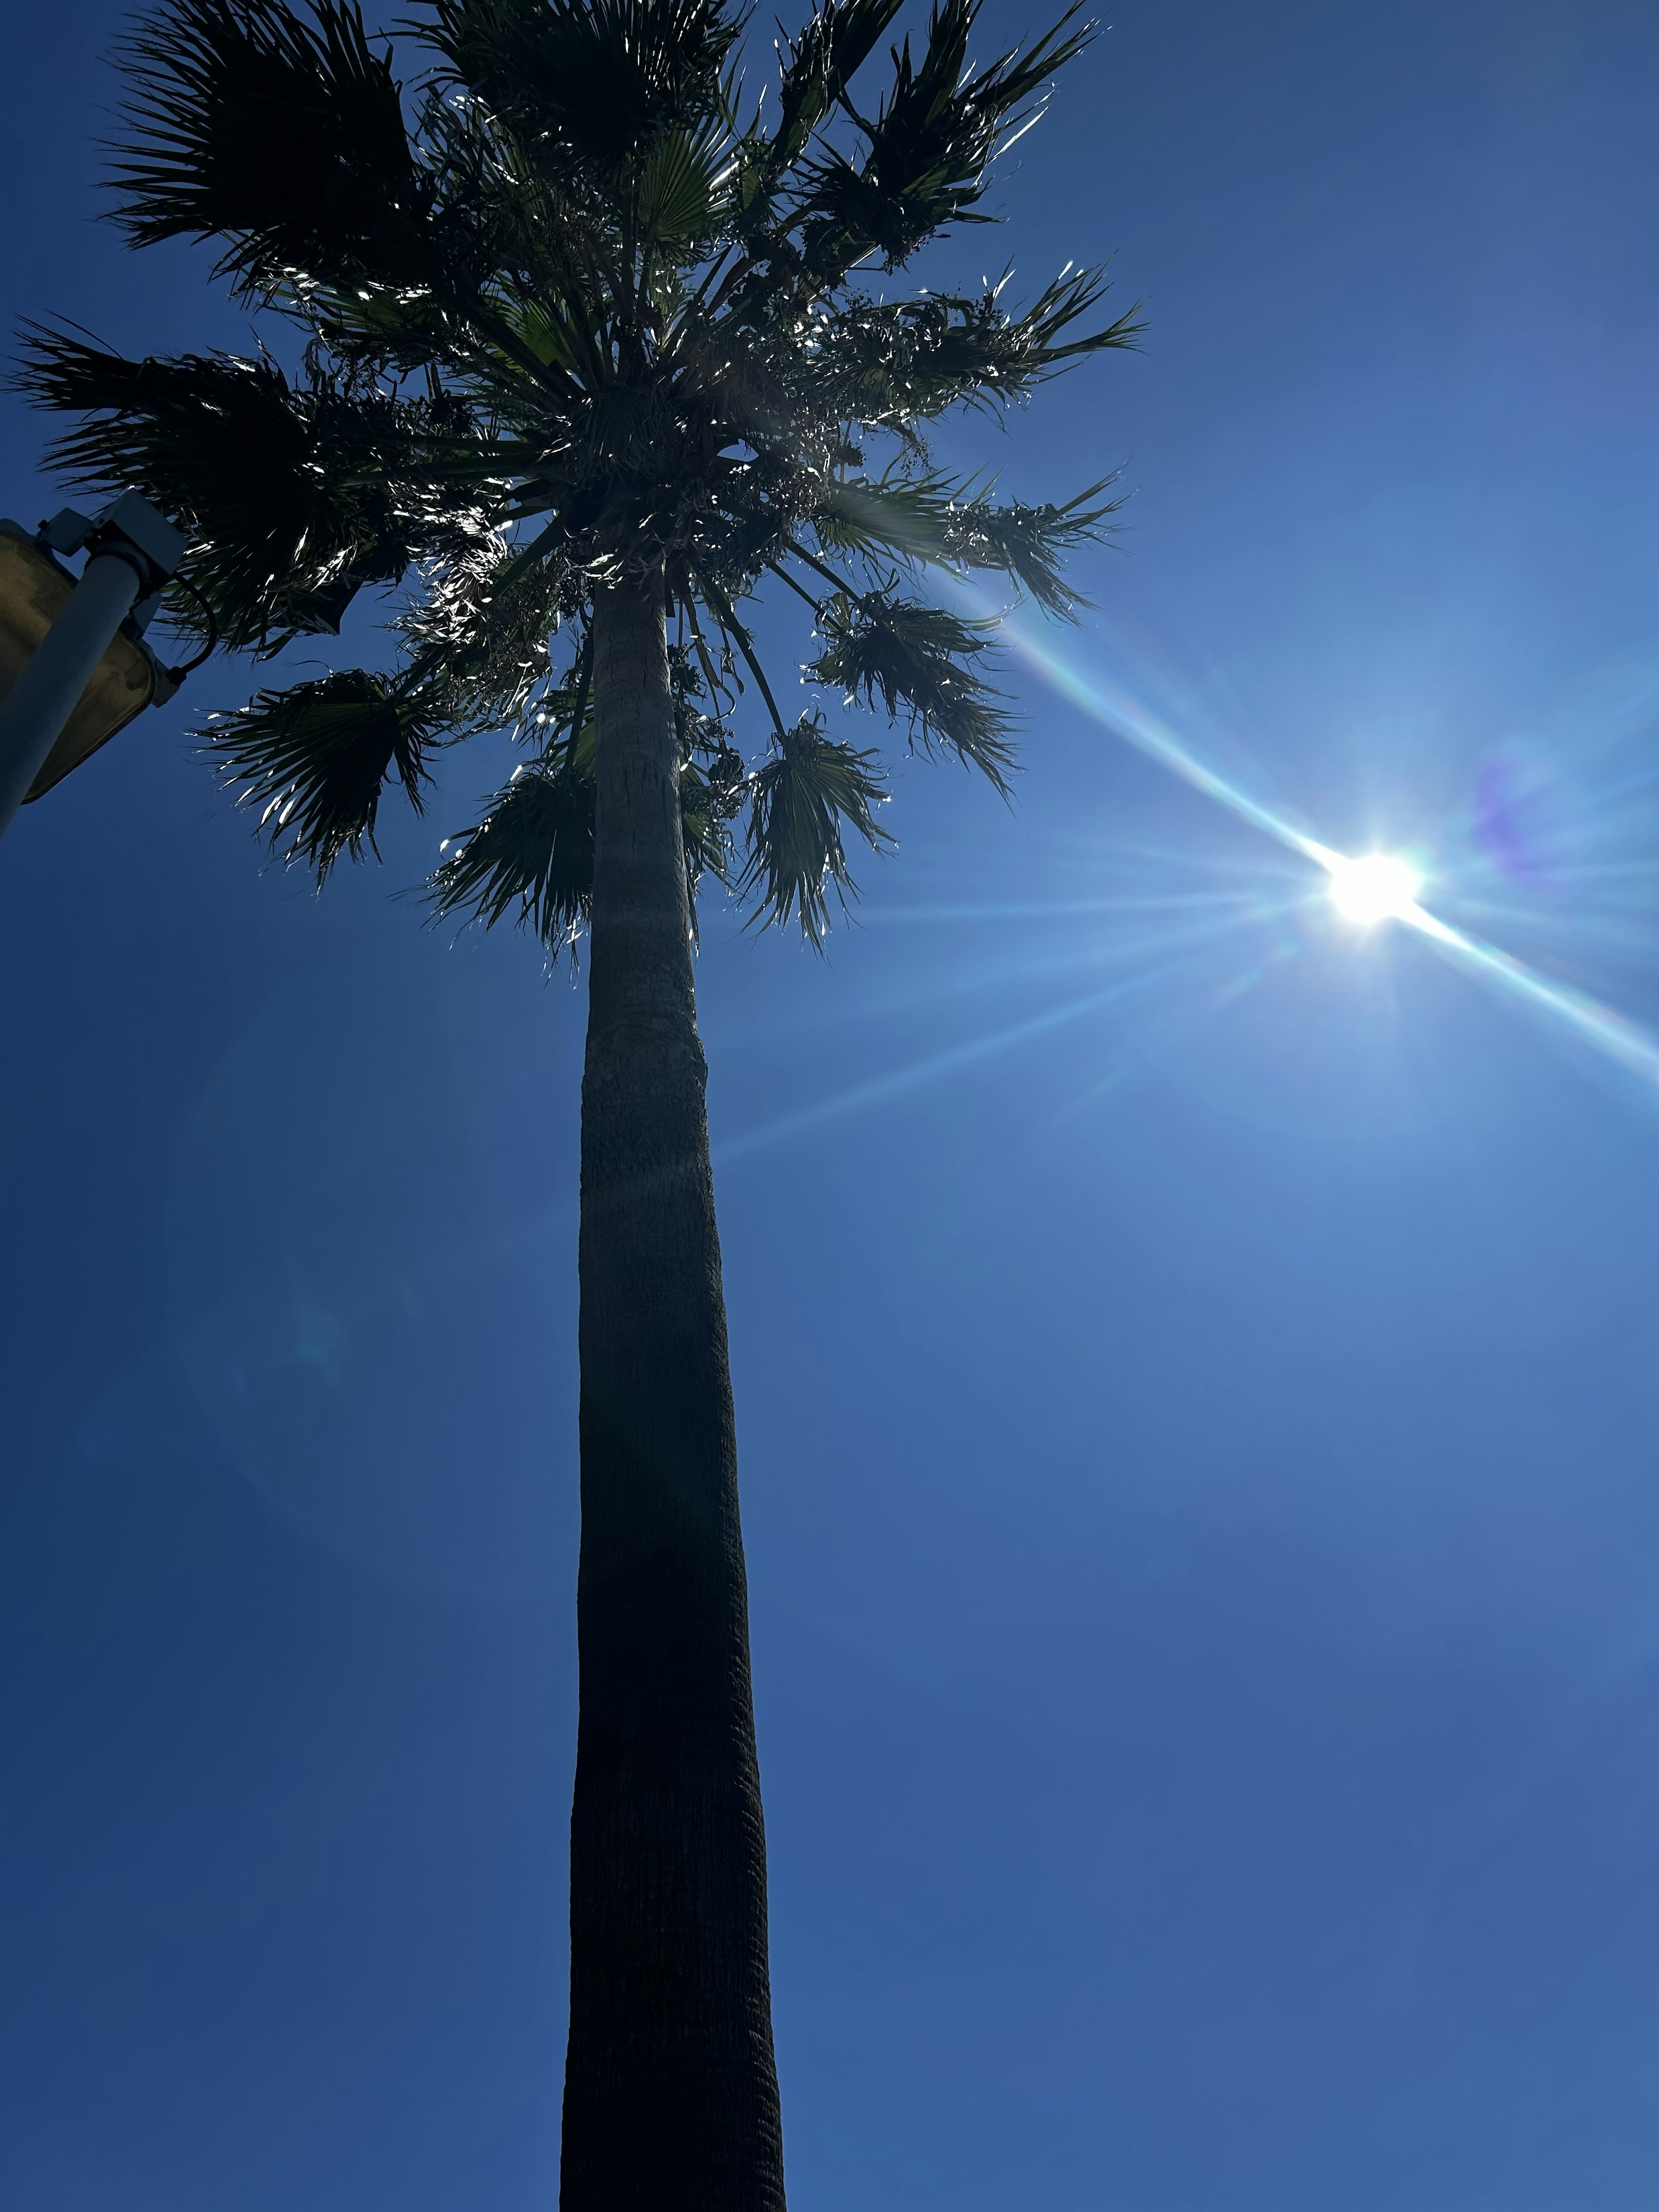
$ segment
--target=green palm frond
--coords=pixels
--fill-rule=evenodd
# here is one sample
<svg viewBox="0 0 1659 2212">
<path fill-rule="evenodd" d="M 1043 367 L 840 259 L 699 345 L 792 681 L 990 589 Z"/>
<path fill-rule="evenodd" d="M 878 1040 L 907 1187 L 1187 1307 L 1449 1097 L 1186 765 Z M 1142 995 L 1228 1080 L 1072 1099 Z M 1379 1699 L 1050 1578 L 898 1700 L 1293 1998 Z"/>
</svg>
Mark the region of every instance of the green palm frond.
<svg viewBox="0 0 1659 2212">
<path fill-rule="evenodd" d="M 1082 358 L 1107 349 L 1135 349 L 1146 328 L 1139 303 L 1113 320 L 1083 336 L 1066 336 L 1079 321 L 1091 314 L 1110 288 L 1103 267 L 1067 267 L 1021 315 L 1009 317 L 996 333 L 1000 356 L 987 365 L 1000 390 L 1027 391 L 1036 381 Z"/>
<path fill-rule="evenodd" d="M 1080 544 L 1103 540 L 1123 500 L 1102 498 L 1116 479 L 1104 478 L 1065 503 L 999 502 L 976 484 L 936 472 L 853 479 L 833 486 L 812 520 L 814 533 L 826 550 L 921 566 L 933 563 L 959 570 L 1000 571 L 1050 614 L 1069 617 L 1079 602 L 1065 583 L 1062 563 Z"/>
<path fill-rule="evenodd" d="M 780 93 L 780 120 L 772 144 L 775 164 L 781 169 L 797 160 L 814 133 L 832 114 L 848 93 L 853 80 L 899 11 L 903 0 L 821 0 L 797 40 L 791 41 Z"/>
<path fill-rule="evenodd" d="M 287 865 L 304 865 L 321 884 L 343 854 L 359 860 L 365 842 L 373 849 L 381 793 L 394 778 L 417 813 L 422 811 L 426 755 L 439 738 L 426 703 L 380 675 L 349 669 L 280 691 L 262 690 L 247 707 L 212 719 L 203 732 L 210 755 L 240 806 L 256 809 L 273 852 Z"/>
<path fill-rule="evenodd" d="M 564 717 L 562 698 L 547 694 L 554 640 L 566 622 L 580 617 L 583 601 L 580 578 L 555 560 L 524 564 L 502 532 L 480 526 L 428 568 L 422 599 L 398 616 L 395 627 L 418 658 L 441 672 L 456 724 L 483 728 L 514 727 L 526 735 Z"/>
<path fill-rule="evenodd" d="M 921 61 L 914 62 L 908 39 L 896 58 L 894 82 L 873 121 L 863 126 L 869 145 L 861 162 L 830 151 L 812 171 L 801 211 L 809 234 L 808 258 L 816 269 L 841 274 L 870 253 L 880 253 L 888 270 L 902 268 L 924 241 L 955 222 L 987 219 L 973 212 L 986 191 L 988 169 L 998 151 L 1031 117 L 1026 108 L 1050 77 L 1083 50 L 1091 34 L 1085 29 L 1067 33 L 1079 9 L 1074 6 L 1026 52 L 1012 51 L 975 74 L 968 66 L 968 48 L 981 0 L 934 0 Z"/>
<path fill-rule="evenodd" d="M 1092 353 L 1133 347 L 1144 327 L 1134 307 L 1099 329 L 1075 337 L 1066 334 L 1098 304 L 1109 288 L 1101 270 L 1063 272 L 1020 316 L 1009 313 L 1001 304 L 1002 286 L 988 286 L 976 296 L 932 293 L 915 300 L 887 301 L 853 294 L 815 332 L 812 371 L 847 416 L 874 428 L 932 420 L 955 406 L 994 407 L 1026 397 L 1039 384 Z"/>
<path fill-rule="evenodd" d="M 507 302 L 502 307 L 502 320 L 542 363 L 571 371 L 581 368 L 588 334 L 574 326 L 557 300 L 544 295 L 521 302 Z"/>
<path fill-rule="evenodd" d="M 830 483 L 811 519 L 815 536 L 828 553 L 854 553 L 866 560 L 912 562 L 945 560 L 946 539 L 963 489 L 957 480 L 937 472 L 897 468 L 879 477 L 856 477 Z"/>
<path fill-rule="evenodd" d="M 106 490 L 132 484 L 171 512 L 192 537 L 191 577 L 210 600 L 228 644 L 271 651 L 296 632 L 337 632 L 345 605 L 365 583 L 396 582 L 423 551 L 437 550 L 462 526 L 466 509 L 440 489 L 447 465 L 464 455 L 475 478 L 486 455 L 468 434 L 467 410 L 455 403 L 399 398 L 314 368 L 296 385 L 270 359 L 197 355 L 130 362 L 65 330 L 32 327 L 14 383 L 38 404 L 83 419 L 48 448 L 51 462 L 75 483 Z M 480 491 L 462 471 L 464 495 Z"/>
<path fill-rule="evenodd" d="M 532 930 L 555 955 L 573 948 L 586 926 L 592 890 L 595 807 L 592 750 L 591 742 L 574 750 L 560 744 L 515 770 L 507 785 L 492 797 L 478 824 L 444 842 L 440 865 L 428 882 L 427 898 L 434 921 L 458 915 L 488 929 L 507 919 Z M 705 873 L 729 881 L 732 845 L 731 823 L 740 807 L 747 777 L 740 757 L 726 749 L 706 765 L 687 757 L 681 769 L 681 815 L 690 891 Z"/>
<path fill-rule="evenodd" d="M 636 192 L 635 216 L 639 242 L 656 250 L 683 252 L 709 238 L 717 228 L 722 184 L 730 179 L 732 148 L 729 135 L 717 118 L 698 133 L 681 129 L 664 134 L 654 144 L 641 169 Z"/>
<path fill-rule="evenodd" d="M 121 112 L 131 140 L 112 168 L 118 220 L 138 246 L 180 236 L 222 240 L 218 268 L 241 287 L 259 292 L 299 272 L 335 285 L 364 277 L 396 285 L 430 283 L 437 264 L 425 185 L 404 129 L 400 92 L 387 57 L 373 52 L 360 9 L 349 0 L 313 0 L 303 16 L 278 0 L 165 0 L 129 40 L 120 58 L 135 92 Z"/>
<path fill-rule="evenodd" d="M 1108 534 L 1109 518 L 1121 510 L 1124 500 L 1102 498 L 1116 480 L 1110 477 L 1090 487 L 1065 504 L 995 503 L 988 497 L 960 502 L 948 519 L 942 536 L 942 557 L 965 568 L 1000 571 L 1050 614 L 1066 618 L 1074 615 L 1079 599 L 1066 584 L 1062 565 L 1066 556 L 1085 544 L 1101 542 Z"/>
<path fill-rule="evenodd" d="M 440 864 L 428 884 L 428 898 L 434 921 L 456 914 L 488 928 L 509 917 L 532 929 L 554 955 L 573 947 L 586 925 L 592 894 L 594 825 L 594 783 L 552 752 L 521 767 L 492 799 L 478 824 L 445 842 Z"/>
<path fill-rule="evenodd" d="M 874 808 L 886 798 L 875 753 L 828 738 L 817 720 L 809 715 L 775 738 L 773 755 L 750 778 L 750 817 L 747 830 L 748 856 L 740 888 L 758 896 L 757 916 L 769 926 L 783 924 L 794 914 L 807 940 L 817 945 L 830 926 L 829 896 L 833 891 L 843 909 L 856 890 L 845 851 L 844 828 L 849 827 L 877 851 L 894 842 L 874 818 Z"/>
<path fill-rule="evenodd" d="M 452 81 L 482 100 L 544 173 L 556 174 L 575 161 L 607 183 L 616 180 L 624 163 L 665 133 L 701 125 L 722 107 L 722 76 L 742 24 L 721 0 L 432 0 L 432 24 L 426 33 Z"/>
<path fill-rule="evenodd" d="M 912 744 L 926 752 L 941 745 L 981 771 L 1006 796 L 1015 760 L 1007 718 L 995 690 L 977 674 L 975 663 L 991 648 L 994 623 L 969 622 L 923 603 L 880 592 L 856 599 L 840 593 L 822 609 L 818 623 L 825 647 L 806 672 L 811 679 L 871 706 L 878 700 L 891 720 L 907 717 Z"/>
</svg>

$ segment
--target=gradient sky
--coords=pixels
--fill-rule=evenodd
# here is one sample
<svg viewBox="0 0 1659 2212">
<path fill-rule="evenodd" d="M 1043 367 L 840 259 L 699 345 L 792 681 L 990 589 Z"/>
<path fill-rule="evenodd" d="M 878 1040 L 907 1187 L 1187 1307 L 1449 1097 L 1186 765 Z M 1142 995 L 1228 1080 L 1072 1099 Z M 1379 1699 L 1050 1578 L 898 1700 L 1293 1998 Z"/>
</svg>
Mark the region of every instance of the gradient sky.
<svg viewBox="0 0 1659 2212">
<path fill-rule="evenodd" d="M 1330 921 L 1320 872 L 1127 746 L 1089 702 L 1156 714 L 1228 779 L 1336 848 L 1413 847 L 1438 911 L 1641 1022 L 1658 1021 L 1659 20 L 1645 3 L 1128 0 L 1018 157 L 1006 233 L 976 233 L 944 270 L 1116 256 L 1117 299 L 1149 301 L 1148 347 L 1068 379 L 1001 434 L 969 423 L 949 448 L 1037 496 L 1125 468 L 1125 533 L 1079 569 L 1098 611 L 1014 666 L 1030 764 L 1013 809 L 954 769 L 904 768 L 860 916 L 822 962 L 708 905 L 700 975 L 736 1376 L 772 1886 L 775 2016 L 795 2212 L 1649 2212 L 1659 2162 L 1659 1093 L 1397 927 L 1361 939 Z M 517 936 L 449 943 L 395 898 L 497 777 L 498 752 L 456 758 L 425 824 L 391 813 L 382 869 L 347 870 L 323 897 L 272 872 L 186 745 L 184 706 L 149 717 L 18 823 L 0 850 L 0 1248 L 5 1255 L 1 2203 L 7 2212 L 527 2212 L 554 2202 L 563 2027 L 565 1833 L 574 1741 L 575 1115 L 583 1000 Z M 2 288 L 9 313 L 63 313 L 130 350 L 245 341 L 192 252 L 130 257 L 92 216 L 114 8 L 93 0 L 9 10 Z M 58 501 L 38 472 L 43 424 L 4 401 L 0 508 L 30 522 Z M 196 709 L 246 696 L 246 671 L 222 662 L 191 680 Z M 985 43 L 1039 18 L 993 0 Z"/>
</svg>

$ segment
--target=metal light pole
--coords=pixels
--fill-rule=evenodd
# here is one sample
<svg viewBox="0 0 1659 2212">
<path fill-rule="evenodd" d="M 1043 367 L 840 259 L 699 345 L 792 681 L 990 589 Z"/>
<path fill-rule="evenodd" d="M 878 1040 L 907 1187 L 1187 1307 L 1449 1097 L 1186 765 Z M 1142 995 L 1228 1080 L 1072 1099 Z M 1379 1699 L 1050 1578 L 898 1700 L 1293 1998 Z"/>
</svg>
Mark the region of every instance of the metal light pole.
<svg viewBox="0 0 1659 2212">
<path fill-rule="evenodd" d="M 39 620 L 53 582 L 59 595 L 69 575 L 49 556 L 87 547 L 88 562 L 21 666 L 0 706 L 0 836 L 3 836 L 20 806 L 58 776 L 41 777 L 61 737 L 84 704 L 84 723 L 57 773 L 66 773 L 142 708 L 176 688 L 141 642 L 142 629 L 161 591 L 184 556 L 185 540 L 175 526 L 137 493 L 126 493 L 94 519 L 66 510 L 28 544 L 40 571 L 25 611 Z M 117 645 L 143 656 L 140 672 L 149 678 L 148 687 L 105 705 L 90 690 Z M 27 630 L 21 615 L 12 624 L 12 645 Z M 8 526 L 14 549 L 25 534 Z"/>
</svg>

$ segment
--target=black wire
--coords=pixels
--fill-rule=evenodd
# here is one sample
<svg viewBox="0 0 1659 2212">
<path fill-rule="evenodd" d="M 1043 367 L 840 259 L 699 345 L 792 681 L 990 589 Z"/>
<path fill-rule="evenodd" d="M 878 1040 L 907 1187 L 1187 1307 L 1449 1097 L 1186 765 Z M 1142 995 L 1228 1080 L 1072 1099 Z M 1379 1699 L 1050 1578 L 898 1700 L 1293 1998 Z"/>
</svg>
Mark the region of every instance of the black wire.
<svg viewBox="0 0 1659 2212">
<path fill-rule="evenodd" d="M 198 654 L 187 662 L 167 671 L 170 679 L 177 685 L 209 658 L 217 645 L 219 637 L 218 625 L 212 607 L 204 594 L 183 574 L 175 574 L 171 580 L 188 592 L 201 609 L 206 618 L 208 633 L 207 642 Z"/>
</svg>

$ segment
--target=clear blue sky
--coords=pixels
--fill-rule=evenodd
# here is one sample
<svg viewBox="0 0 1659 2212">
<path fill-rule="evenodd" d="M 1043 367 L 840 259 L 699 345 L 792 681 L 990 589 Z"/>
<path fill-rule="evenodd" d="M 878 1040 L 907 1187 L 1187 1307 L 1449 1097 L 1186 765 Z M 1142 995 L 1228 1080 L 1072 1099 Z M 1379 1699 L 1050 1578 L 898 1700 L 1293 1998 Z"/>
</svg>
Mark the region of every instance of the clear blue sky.
<svg viewBox="0 0 1659 2212">
<path fill-rule="evenodd" d="M 1648 2212 L 1659 2163 L 1659 1096 L 1392 928 L 1362 942 L 1328 923 L 1316 872 L 1146 761 L 1023 665 L 1029 768 L 1013 811 L 954 771 L 907 770 L 888 814 L 903 842 L 823 962 L 708 911 L 700 971 L 738 1400 L 792 2205 L 820 2212 Z M 564 1842 L 574 1737 L 575 1110 L 583 1000 L 511 934 L 450 948 L 395 901 L 499 766 L 460 756 L 431 812 L 324 896 L 261 868 L 171 713 L 149 718 L 18 824 L 0 851 L 0 1247 L 4 1255 L 3 2122 L 5 2212 L 528 2212 L 553 2202 L 564 2002 Z M 1065 647 L 1333 845 L 1419 848 L 1440 908 L 1638 1019 L 1658 1019 L 1659 21 L 1646 3 L 1127 0 L 1010 179 L 1008 231 L 969 241 L 974 272 L 1012 252 L 1025 279 L 1116 250 L 1120 297 L 1150 299 L 1148 350 L 1070 379 L 1001 436 L 957 435 L 1036 495 L 1126 467 L 1127 534 L 1083 567 L 1100 610 Z M 17 6 L 6 27 L 5 306 L 71 315 L 128 349 L 240 341 L 191 253 L 131 258 L 91 216 L 113 7 Z M 0 510 L 36 519 L 41 423 L 0 411 Z M 194 706 L 234 703 L 248 678 L 223 664 L 192 681 Z"/>
</svg>

